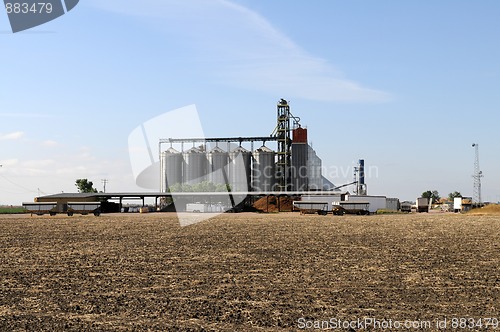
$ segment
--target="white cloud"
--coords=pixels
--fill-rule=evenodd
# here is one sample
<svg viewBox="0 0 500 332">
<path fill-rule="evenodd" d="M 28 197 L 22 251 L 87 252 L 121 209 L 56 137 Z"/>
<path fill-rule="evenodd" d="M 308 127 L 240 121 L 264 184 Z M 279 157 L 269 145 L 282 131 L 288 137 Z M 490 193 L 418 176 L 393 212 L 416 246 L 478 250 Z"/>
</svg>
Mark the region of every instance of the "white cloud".
<svg viewBox="0 0 500 332">
<path fill-rule="evenodd" d="M 72 157 L 76 160 L 78 160 L 81 162 L 87 162 L 94 161 L 97 159 L 93 154 L 91 148 L 87 147 L 81 147 L 78 153 L 77 153 Z"/>
<path fill-rule="evenodd" d="M 126 158 L 107 156 L 98 158 L 94 149 L 87 147 L 83 147 L 74 151 L 74 147 L 67 147 L 63 145 L 61 149 L 57 149 L 57 154 L 53 154 L 49 157 L 38 157 L 24 154 L 27 158 L 20 157 L 0 160 L 0 182 L 0 204 L 19 204 L 24 201 L 32 201 L 36 195 L 46 195 L 63 192 L 76 192 L 75 180 L 79 178 L 87 178 L 94 183 L 95 188 L 102 190 L 101 179 L 109 179 L 108 191 L 141 191 L 135 185 L 129 162 Z"/>
<path fill-rule="evenodd" d="M 47 160 L 31 160 L 25 161 L 21 163 L 21 167 L 28 169 L 39 169 L 46 168 L 55 164 L 55 161 L 50 159 L 45 159 Z"/>
<path fill-rule="evenodd" d="M 55 160 L 45 159 L 47 160 L 28 160 L 10 159 L 8 160 L 0 161 L 0 165 L 4 165 L 1 169 L 6 173 L 18 177 L 24 177 L 37 176 L 46 174 L 50 173 L 54 164 L 56 163 Z"/>
<path fill-rule="evenodd" d="M 17 140 L 23 137 L 24 136 L 24 132 L 18 131 L 16 132 L 14 132 L 6 134 L 0 134 L 0 141 L 3 140 Z"/>
<path fill-rule="evenodd" d="M 41 145 L 44 147 L 46 147 L 50 148 L 59 146 L 61 145 L 57 142 L 53 140 L 46 140 L 42 142 L 41 141 Z"/>
<path fill-rule="evenodd" d="M 322 58 L 311 55 L 288 37 L 273 26 L 265 17 L 250 9 L 227 0 L 206 1 L 202 0 L 168 1 L 144 0 L 139 2 L 130 0 L 111 0 L 107 1 L 89 0 L 93 5 L 106 10 L 137 17 L 147 17 L 148 21 L 155 18 L 161 18 L 162 27 L 170 34 L 175 33 L 177 37 L 185 41 L 185 47 L 192 48 L 195 59 L 202 63 L 206 62 L 206 70 L 210 72 L 211 78 L 223 84 L 264 91 L 269 93 L 322 101 L 386 101 L 392 99 L 388 93 L 365 87 L 359 83 L 343 78 L 331 63 Z"/>
<path fill-rule="evenodd" d="M 86 174 L 89 172 L 87 168 L 87 167 L 79 165 L 74 165 L 72 166 L 59 168 L 56 170 L 56 174 L 59 175 L 69 175 Z M 79 177 L 83 177 L 81 176 L 76 176 Z"/>
<path fill-rule="evenodd" d="M 0 160 L 0 165 L 2 165 L 4 167 L 8 167 L 16 165 L 20 162 L 19 161 L 18 159 L 9 159 L 5 160 Z"/>
</svg>

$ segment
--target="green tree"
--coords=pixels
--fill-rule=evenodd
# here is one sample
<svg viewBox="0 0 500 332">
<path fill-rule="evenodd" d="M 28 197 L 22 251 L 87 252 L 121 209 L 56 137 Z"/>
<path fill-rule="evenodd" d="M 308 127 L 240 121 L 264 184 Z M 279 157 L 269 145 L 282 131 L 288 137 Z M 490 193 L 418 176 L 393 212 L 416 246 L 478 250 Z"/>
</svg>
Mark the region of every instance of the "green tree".
<svg viewBox="0 0 500 332">
<path fill-rule="evenodd" d="M 172 193 L 179 192 L 220 192 L 231 191 L 229 184 L 217 184 L 207 181 L 203 181 L 192 185 L 187 184 L 183 184 L 177 183 L 169 187 L 167 191 Z"/>
<path fill-rule="evenodd" d="M 451 201 L 455 200 L 453 199 L 457 197 L 462 197 L 461 193 L 457 191 L 453 192 L 448 195 L 448 199 Z"/>
<path fill-rule="evenodd" d="M 425 198 L 432 199 L 433 202 L 439 201 L 441 198 L 437 190 L 429 190 L 424 192 L 423 192 L 421 197 Z"/>
<path fill-rule="evenodd" d="M 75 186 L 78 188 L 78 192 L 81 193 L 96 193 L 98 192 L 97 189 L 93 188 L 93 183 L 92 181 L 88 181 L 88 179 L 77 179 L 76 182 Z"/>
</svg>

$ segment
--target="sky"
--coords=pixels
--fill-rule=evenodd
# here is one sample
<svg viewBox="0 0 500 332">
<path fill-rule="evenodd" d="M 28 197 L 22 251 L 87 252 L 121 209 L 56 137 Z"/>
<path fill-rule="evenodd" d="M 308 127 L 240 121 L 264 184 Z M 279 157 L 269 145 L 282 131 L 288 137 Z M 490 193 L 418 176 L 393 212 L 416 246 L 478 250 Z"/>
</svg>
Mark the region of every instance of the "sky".
<svg viewBox="0 0 500 332">
<path fill-rule="evenodd" d="M 189 0 L 180 1 L 82 0 L 72 11 L 57 19 L 27 31 L 13 34 L 5 11 L 0 10 L 0 204 L 18 205 L 40 195 L 76 191 L 75 179 L 88 178 L 98 190 L 103 190 L 101 179 L 107 179 L 107 192 L 146 191 L 137 186 L 129 155 L 128 138 L 135 128 L 151 119 L 176 109 L 195 104 L 206 137 L 248 136 L 268 136 L 276 126 L 276 104 L 282 98 L 289 101 L 292 112 L 308 130 L 310 142 L 323 162 L 324 175 L 337 185 L 351 182 L 357 159 L 365 159 L 368 193 L 413 200 L 426 190 L 438 190 L 442 197 L 456 190 L 467 196 L 473 195 L 474 150 L 472 143 L 479 143 L 483 201 L 500 201 L 500 177 L 497 172 L 500 161 L 498 150 L 500 114 L 500 2 L 493 0 L 390 1 L 326 0 L 302 1 L 268 0 Z"/>
</svg>

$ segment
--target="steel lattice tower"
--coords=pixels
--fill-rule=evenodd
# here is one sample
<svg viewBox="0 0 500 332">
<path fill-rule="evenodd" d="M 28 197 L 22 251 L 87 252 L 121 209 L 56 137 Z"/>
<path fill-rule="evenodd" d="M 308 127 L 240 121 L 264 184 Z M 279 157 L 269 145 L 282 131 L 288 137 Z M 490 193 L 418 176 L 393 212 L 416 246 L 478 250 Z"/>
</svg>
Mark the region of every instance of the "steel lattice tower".
<svg viewBox="0 0 500 332">
<path fill-rule="evenodd" d="M 289 169 L 291 162 L 291 141 L 290 108 L 287 101 L 283 99 L 277 104 L 277 121 L 276 134 L 278 145 L 278 149 L 277 153 L 278 157 L 277 166 L 280 174 L 279 183 L 280 191 L 287 191 L 289 186 Z"/>
<path fill-rule="evenodd" d="M 475 148 L 475 154 L 474 173 L 473 177 L 474 181 L 473 200 L 474 203 L 478 203 L 478 204 L 482 203 L 481 192 L 481 179 L 483 176 L 482 171 L 480 171 L 479 160 L 479 144 L 475 143 L 471 146 Z"/>
<path fill-rule="evenodd" d="M 278 191 L 288 191 L 292 188 L 291 177 L 291 155 L 292 139 L 291 134 L 293 130 L 300 126 L 300 118 L 292 115 L 289 104 L 285 99 L 281 99 L 278 103 L 277 108 L 277 125 L 271 136 L 275 138 L 278 144 L 277 155 L 277 160 L 276 167 L 277 165 L 278 182 Z M 291 123 L 293 120 L 293 126 Z"/>
</svg>

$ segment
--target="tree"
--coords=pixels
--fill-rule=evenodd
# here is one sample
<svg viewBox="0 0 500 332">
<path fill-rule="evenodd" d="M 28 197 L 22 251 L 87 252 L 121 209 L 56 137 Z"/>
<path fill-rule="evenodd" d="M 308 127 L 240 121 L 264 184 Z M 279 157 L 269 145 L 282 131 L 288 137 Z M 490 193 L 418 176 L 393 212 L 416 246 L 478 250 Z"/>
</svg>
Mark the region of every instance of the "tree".
<svg viewBox="0 0 500 332">
<path fill-rule="evenodd" d="M 461 193 L 457 191 L 453 192 L 448 195 L 448 199 L 451 201 L 455 200 L 453 199 L 457 197 L 462 197 Z"/>
<path fill-rule="evenodd" d="M 230 184 L 217 184 L 207 181 L 202 181 L 202 182 L 190 185 L 191 184 L 185 184 L 177 183 L 173 185 L 168 188 L 168 192 L 174 193 L 177 192 L 222 192 L 231 191 Z"/>
<path fill-rule="evenodd" d="M 92 181 L 88 181 L 88 179 L 77 179 L 76 182 L 75 186 L 78 188 L 79 193 L 96 193 L 98 192 L 97 189 L 93 188 L 93 183 Z"/>
<path fill-rule="evenodd" d="M 430 191 L 432 190 L 428 190 L 428 191 L 423 192 L 421 197 L 425 198 L 432 199 L 433 202 L 439 201 L 441 198 L 439 195 L 438 191 L 436 190 Z"/>
</svg>

